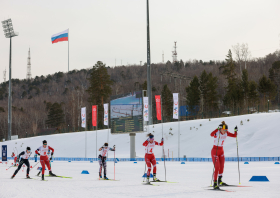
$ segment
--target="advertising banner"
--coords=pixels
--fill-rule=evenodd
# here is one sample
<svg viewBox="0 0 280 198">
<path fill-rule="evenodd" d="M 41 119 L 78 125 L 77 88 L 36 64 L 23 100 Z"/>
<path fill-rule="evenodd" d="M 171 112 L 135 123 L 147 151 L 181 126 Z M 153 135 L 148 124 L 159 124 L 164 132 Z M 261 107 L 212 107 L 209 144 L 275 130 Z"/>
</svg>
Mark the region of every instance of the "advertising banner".
<svg viewBox="0 0 280 198">
<path fill-rule="evenodd" d="M 81 127 L 86 128 L 86 107 L 82 107 L 84 108 L 81 108 L 81 119 L 82 123 L 81 121 Z"/>
<path fill-rule="evenodd" d="M 161 95 L 155 95 L 156 105 L 157 119 L 159 120 L 163 119 L 161 117 Z"/>
<path fill-rule="evenodd" d="M 2 145 L 2 161 L 7 161 L 7 145 Z"/>
<path fill-rule="evenodd" d="M 144 109 L 143 113 L 144 117 L 144 121 L 149 121 L 149 117 L 148 104 L 148 97 L 145 97 L 143 98 L 144 102 Z"/>
<path fill-rule="evenodd" d="M 178 119 L 179 117 L 179 113 L 178 98 L 178 93 L 173 93 L 173 119 Z"/>
<path fill-rule="evenodd" d="M 108 103 L 107 103 L 103 105 L 104 107 L 104 125 L 107 125 L 108 127 Z"/>
<path fill-rule="evenodd" d="M 97 105 L 93 105 L 92 108 L 92 125 L 96 127 L 97 125 Z"/>
</svg>

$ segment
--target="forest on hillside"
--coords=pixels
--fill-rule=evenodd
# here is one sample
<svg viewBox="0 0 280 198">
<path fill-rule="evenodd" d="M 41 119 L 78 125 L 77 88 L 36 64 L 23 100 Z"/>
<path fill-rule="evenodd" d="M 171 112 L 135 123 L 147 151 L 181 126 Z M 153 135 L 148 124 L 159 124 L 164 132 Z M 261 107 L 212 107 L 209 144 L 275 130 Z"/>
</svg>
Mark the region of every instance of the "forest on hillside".
<svg viewBox="0 0 280 198">
<path fill-rule="evenodd" d="M 195 111 L 192 117 L 186 117 L 182 119 L 192 119 L 210 117 L 215 117 L 212 112 L 221 112 L 229 109 L 237 114 L 250 112 L 256 111 L 257 106 L 262 108 L 261 110 L 267 109 L 268 105 L 272 108 L 276 108 L 280 103 L 279 98 L 280 50 L 261 58 L 248 59 L 234 59 L 230 50 L 225 56 L 225 60 L 204 62 L 200 60 L 193 60 L 152 64 L 151 69 L 153 95 L 162 95 L 164 121 L 172 121 L 172 93 L 180 93 L 180 106 L 188 106 L 188 111 Z M 60 72 L 43 76 L 37 76 L 29 80 L 12 79 L 12 135 L 19 135 L 19 137 L 26 137 L 49 133 L 71 131 L 78 131 L 81 124 L 81 107 L 87 107 L 88 122 L 90 126 L 91 105 L 99 104 L 99 116 L 102 116 L 102 104 L 110 102 L 110 96 L 132 92 L 138 90 L 147 90 L 147 64 L 112 67 L 105 65 L 99 61 L 93 64 L 93 67 L 88 69 L 73 70 L 66 73 Z M 8 91 L 9 81 L 0 84 L 0 139 L 7 138 L 8 124 Z M 99 128 L 104 127 L 100 118 Z M 199 114 L 200 117 L 194 116 Z M 89 126 L 89 130 L 93 129 Z"/>
</svg>

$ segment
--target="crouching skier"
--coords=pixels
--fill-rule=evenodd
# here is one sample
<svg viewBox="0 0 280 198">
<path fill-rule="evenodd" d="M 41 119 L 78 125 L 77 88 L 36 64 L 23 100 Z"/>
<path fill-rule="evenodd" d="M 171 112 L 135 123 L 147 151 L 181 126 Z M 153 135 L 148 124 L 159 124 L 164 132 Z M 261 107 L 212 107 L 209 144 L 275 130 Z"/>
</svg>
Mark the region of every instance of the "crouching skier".
<svg viewBox="0 0 280 198">
<path fill-rule="evenodd" d="M 98 156 L 99 166 L 100 164 L 99 174 L 99 178 L 102 178 L 102 165 L 104 169 L 104 180 L 108 180 L 108 178 L 106 176 L 107 171 L 107 167 L 106 156 L 109 150 L 111 151 L 115 151 L 115 146 L 112 148 L 108 147 L 108 143 L 105 143 L 104 146 L 103 146 L 98 150 L 100 151 L 100 155 Z"/>
<path fill-rule="evenodd" d="M 51 168 L 51 163 L 52 157 L 51 152 L 49 149 L 47 155 L 48 157 L 50 166 Z M 41 168 L 37 175 L 38 176 L 41 174 L 42 170 L 42 168 Z"/>
<path fill-rule="evenodd" d="M 40 162 L 42 166 L 42 180 L 44 180 L 45 165 L 46 165 L 49 171 L 49 175 L 53 177 L 56 177 L 56 175 L 52 173 L 52 171 L 50 165 L 48 155 L 47 157 L 48 150 L 51 150 L 52 151 L 51 156 L 53 156 L 54 150 L 53 148 L 47 145 L 47 141 L 45 139 L 43 142 L 43 146 L 41 146 L 34 152 L 40 156 Z"/>
<path fill-rule="evenodd" d="M 27 146 L 26 151 L 21 152 L 18 156 L 17 159 L 18 159 L 22 158 L 21 159 L 19 163 L 19 166 L 18 167 L 12 176 L 11 178 L 12 180 L 21 168 L 24 163 L 27 167 L 26 178 L 29 179 L 31 178 L 29 176 L 30 166 L 28 158 L 30 157 L 31 153 L 31 149 L 32 148 L 28 147 Z"/>
<path fill-rule="evenodd" d="M 153 150 L 154 150 L 154 146 L 157 145 L 162 146 L 164 144 L 164 140 L 162 137 L 161 143 L 154 141 L 154 135 L 150 133 L 146 136 L 150 137 L 143 143 L 143 146 L 145 146 L 145 161 L 147 165 L 148 169 L 147 174 L 147 183 L 150 183 L 149 179 L 151 170 L 151 163 L 153 166 L 153 181 L 159 181 L 156 177 L 156 159 Z"/>
</svg>

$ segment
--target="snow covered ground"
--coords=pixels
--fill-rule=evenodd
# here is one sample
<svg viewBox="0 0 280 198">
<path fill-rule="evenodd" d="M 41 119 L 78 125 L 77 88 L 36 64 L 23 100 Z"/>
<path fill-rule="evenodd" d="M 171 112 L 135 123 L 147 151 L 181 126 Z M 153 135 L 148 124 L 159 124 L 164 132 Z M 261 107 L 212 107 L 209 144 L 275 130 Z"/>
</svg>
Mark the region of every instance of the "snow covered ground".
<svg viewBox="0 0 280 198">
<path fill-rule="evenodd" d="M 34 178 L 30 180 L 24 179 L 25 172 L 20 171 L 16 177 L 12 180 L 10 178 L 15 168 L 7 169 L 8 165 L 0 164 L 0 198 L 48 198 L 52 197 L 57 198 L 72 197 L 76 198 L 99 197 L 158 197 L 227 197 L 255 197 L 279 197 L 280 175 L 280 165 L 277 165 L 272 162 L 250 162 L 246 165 L 243 163 L 240 164 L 241 176 L 241 185 L 252 186 L 239 188 L 235 187 L 227 188 L 223 188 L 235 192 L 215 192 L 207 190 L 204 187 L 210 186 L 213 167 L 212 162 L 186 162 L 186 164 L 180 164 L 180 162 L 166 162 L 166 166 L 167 180 L 179 183 L 158 183 L 159 186 L 150 186 L 142 185 L 144 168 L 144 162 L 139 162 L 135 165 L 134 162 L 119 162 L 115 164 L 116 178 L 121 181 L 110 181 L 98 180 L 98 166 L 97 162 L 92 163 L 88 162 L 52 162 L 52 168 L 53 172 L 58 175 L 69 176 L 73 177 L 72 179 L 60 178 L 45 178 L 49 181 L 44 182 L 39 180 L 40 178 L 35 176 L 38 171 L 34 169 L 30 172 L 30 176 Z M 237 162 L 226 162 L 225 166 L 224 181 L 230 184 L 238 184 L 238 175 Z M 266 175 L 271 182 L 248 182 L 253 175 Z M 164 165 L 162 161 L 157 165 L 158 171 L 158 178 L 164 180 Z M 114 178 L 114 162 L 108 162 L 108 172 L 107 174 L 109 178 Z M 81 174 L 82 170 L 88 170 L 90 174 Z M 34 160 L 30 164 L 35 165 Z"/>
<path fill-rule="evenodd" d="M 252 114 L 239 116 L 218 118 L 209 120 L 205 119 L 180 122 L 180 157 L 186 156 L 187 157 L 203 157 L 210 158 L 210 152 L 213 145 L 213 138 L 209 136 L 211 132 L 216 129 L 223 119 L 228 124 L 230 132 L 234 132 L 234 127 L 237 125 L 239 129 L 238 134 L 239 157 L 280 157 L 280 134 L 279 130 L 280 112 L 270 113 Z M 46 139 L 49 145 L 55 149 L 55 153 L 54 157 L 83 157 L 92 158 L 96 157 L 96 131 L 90 131 L 88 132 L 79 132 L 27 138 L 4 142 L 0 142 L 0 145 L 8 145 L 8 156 L 10 156 L 16 146 L 18 152 L 24 151 L 27 146 L 31 147 L 33 154 L 35 149 L 42 145 L 42 141 Z M 178 157 L 178 122 L 163 123 L 163 136 L 165 140 L 165 147 L 166 155 L 172 157 L 172 152 L 174 157 Z M 128 134 L 114 135 L 109 134 L 109 146 L 116 145 L 117 150 L 116 157 L 121 158 L 130 158 L 130 138 Z M 236 139 L 227 137 L 224 147 L 226 157 L 236 157 Z M 136 157 L 143 157 L 145 152 L 142 144 L 147 138 L 145 133 L 137 133 L 136 138 Z M 97 150 L 107 141 L 108 130 L 99 130 L 97 133 Z M 162 124 L 157 124 L 150 127 L 150 132 L 155 133 L 155 141 L 160 141 L 162 134 Z M 162 155 L 161 149 L 155 149 L 155 156 L 159 159 Z M 111 152 L 109 158 L 113 157 Z M 86 142 L 87 146 L 85 147 Z"/>
</svg>

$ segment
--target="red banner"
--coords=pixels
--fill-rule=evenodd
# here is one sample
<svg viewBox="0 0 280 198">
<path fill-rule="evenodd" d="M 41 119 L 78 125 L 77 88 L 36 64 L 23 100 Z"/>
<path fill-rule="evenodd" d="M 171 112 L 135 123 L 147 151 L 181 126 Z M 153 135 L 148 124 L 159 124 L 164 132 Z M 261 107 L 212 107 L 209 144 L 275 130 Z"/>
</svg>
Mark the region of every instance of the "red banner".
<svg viewBox="0 0 280 198">
<path fill-rule="evenodd" d="M 97 126 L 97 105 L 93 105 L 92 108 L 92 124 L 93 126 Z"/>
<path fill-rule="evenodd" d="M 161 96 L 159 95 L 155 95 L 156 106 L 157 118 L 159 120 L 161 120 Z"/>
</svg>

